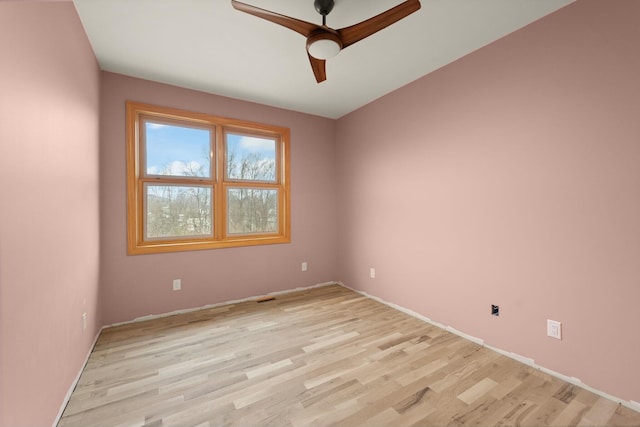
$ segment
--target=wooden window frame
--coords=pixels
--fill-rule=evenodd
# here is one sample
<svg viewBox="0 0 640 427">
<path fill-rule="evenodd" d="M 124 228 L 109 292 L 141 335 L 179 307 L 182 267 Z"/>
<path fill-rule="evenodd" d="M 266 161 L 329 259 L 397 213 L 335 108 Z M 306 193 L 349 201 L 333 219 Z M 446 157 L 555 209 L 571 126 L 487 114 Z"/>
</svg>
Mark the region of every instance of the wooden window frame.
<svg viewBox="0 0 640 427">
<path fill-rule="evenodd" d="M 286 243 L 290 243 L 290 128 L 220 117 L 206 114 L 136 102 L 126 101 L 127 234 L 128 255 L 160 253 Z M 141 172 L 141 148 L 140 126 L 145 117 L 180 125 L 209 127 L 213 131 L 212 138 L 211 178 L 164 176 L 148 176 Z M 213 219 L 213 237 L 185 237 L 166 239 L 144 239 L 144 192 L 143 187 L 145 183 L 190 185 L 204 185 L 211 188 L 213 192 L 211 204 Z M 278 231 L 274 233 L 244 234 L 229 234 L 227 228 L 227 193 L 229 188 L 243 188 L 274 189 L 278 190 Z M 276 142 L 276 174 L 274 182 L 226 179 L 225 132 L 261 137 L 273 138 Z"/>
</svg>

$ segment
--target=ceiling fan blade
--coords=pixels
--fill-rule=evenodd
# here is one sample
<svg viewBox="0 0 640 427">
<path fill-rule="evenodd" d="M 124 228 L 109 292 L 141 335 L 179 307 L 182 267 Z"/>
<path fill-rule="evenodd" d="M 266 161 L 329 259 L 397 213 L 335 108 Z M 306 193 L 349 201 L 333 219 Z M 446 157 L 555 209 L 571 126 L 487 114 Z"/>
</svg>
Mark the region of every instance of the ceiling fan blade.
<svg viewBox="0 0 640 427">
<path fill-rule="evenodd" d="M 283 15 L 234 0 L 231 1 L 233 7 L 237 10 L 253 15 L 288 28 L 306 37 L 310 36 L 312 32 L 322 28 L 318 25 Z"/>
<path fill-rule="evenodd" d="M 324 60 L 315 58 L 309 54 L 309 58 L 313 72 L 316 79 L 317 83 L 320 83 L 326 80 L 326 61 Z"/>
<path fill-rule="evenodd" d="M 377 32 L 402 19 L 421 8 L 420 0 L 408 0 L 382 13 L 360 23 L 337 30 L 342 40 L 343 49 Z"/>
</svg>

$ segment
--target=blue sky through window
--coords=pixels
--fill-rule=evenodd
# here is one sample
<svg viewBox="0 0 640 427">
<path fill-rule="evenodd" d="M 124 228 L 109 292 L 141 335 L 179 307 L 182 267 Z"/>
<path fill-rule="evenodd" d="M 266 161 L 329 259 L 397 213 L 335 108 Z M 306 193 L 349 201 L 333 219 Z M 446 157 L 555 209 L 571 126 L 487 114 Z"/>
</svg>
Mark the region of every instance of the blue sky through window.
<svg viewBox="0 0 640 427">
<path fill-rule="evenodd" d="M 191 176 L 211 177 L 211 166 L 210 162 L 211 148 L 211 138 L 209 129 L 187 127 L 150 122 L 145 122 L 146 140 L 146 160 L 147 174 L 156 175 Z"/>
<path fill-rule="evenodd" d="M 230 151 L 235 151 L 239 158 L 243 158 L 250 154 L 258 155 L 261 158 L 266 158 L 275 160 L 275 142 L 273 139 L 233 134 L 229 133 L 227 136 L 227 149 Z"/>
<path fill-rule="evenodd" d="M 211 133 L 209 129 L 145 121 L 145 128 L 146 143 L 145 148 L 146 171 L 148 175 L 193 176 L 211 178 Z M 242 163 L 251 164 L 254 176 L 241 176 L 232 171 L 230 178 L 237 179 L 254 179 L 270 181 L 275 180 L 275 172 L 276 142 L 273 138 L 226 133 L 226 144 L 228 167 L 237 171 L 242 170 Z"/>
<path fill-rule="evenodd" d="M 276 141 L 272 138 L 241 135 L 230 133 L 226 134 L 227 173 L 229 178 L 238 179 L 273 181 L 275 180 Z"/>
</svg>

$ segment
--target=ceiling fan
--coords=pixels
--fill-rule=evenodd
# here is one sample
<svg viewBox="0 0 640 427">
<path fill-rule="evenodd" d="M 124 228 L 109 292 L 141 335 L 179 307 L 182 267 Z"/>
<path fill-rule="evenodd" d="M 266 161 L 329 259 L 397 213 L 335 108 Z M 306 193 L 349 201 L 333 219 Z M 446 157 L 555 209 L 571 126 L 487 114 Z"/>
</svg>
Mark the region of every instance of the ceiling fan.
<svg viewBox="0 0 640 427">
<path fill-rule="evenodd" d="M 314 0 L 315 10 L 322 16 L 322 26 L 276 13 L 234 0 L 232 0 L 232 6 L 236 9 L 286 27 L 306 37 L 307 41 L 306 46 L 309 59 L 317 82 L 319 83 L 326 80 L 326 60 L 336 55 L 343 49 L 381 30 L 420 9 L 420 0 L 408 0 L 384 12 L 357 24 L 337 30 L 331 28 L 326 25 L 326 16 L 333 10 L 335 0 Z"/>
</svg>

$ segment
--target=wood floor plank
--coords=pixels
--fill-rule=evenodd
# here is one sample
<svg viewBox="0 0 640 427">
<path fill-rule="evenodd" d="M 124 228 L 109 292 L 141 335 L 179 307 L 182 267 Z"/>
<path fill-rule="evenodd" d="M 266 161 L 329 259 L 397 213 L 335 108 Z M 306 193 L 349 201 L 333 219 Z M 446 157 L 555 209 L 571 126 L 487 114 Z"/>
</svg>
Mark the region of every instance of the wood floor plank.
<svg viewBox="0 0 640 427">
<path fill-rule="evenodd" d="M 338 285 L 333 285 L 277 295 L 275 300 L 259 303 L 248 301 L 104 329 L 59 422 L 58 427 L 279 426 L 299 427 L 332 425 L 347 426 L 395 425 L 400 426 L 484 425 L 498 426 L 532 425 L 583 425 L 640 426 L 640 413 L 634 411 L 398 311 Z"/>
<path fill-rule="evenodd" d="M 483 379 L 462 393 L 457 396 L 457 398 L 468 404 L 471 404 L 481 397 L 489 392 L 499 384 L 487 377 Z"/>
</svg>

